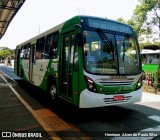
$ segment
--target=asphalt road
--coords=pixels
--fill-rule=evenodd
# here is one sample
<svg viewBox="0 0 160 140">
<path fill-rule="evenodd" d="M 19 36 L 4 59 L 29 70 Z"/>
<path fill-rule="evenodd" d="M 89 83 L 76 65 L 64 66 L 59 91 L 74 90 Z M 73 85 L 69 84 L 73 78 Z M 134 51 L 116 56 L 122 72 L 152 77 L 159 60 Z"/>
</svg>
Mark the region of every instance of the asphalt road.
<svg viewBox="0 0 160 140">
<path fill-rule="evenodd" d="M 134 139 L 143 139 L 141 140 L 150 139 L 160 139 L 160 137 L 156 137 L 160 134 L 160 95 L 154 95 L 147 93 L 143 93 L 142 103 L 132 104 L 128 104 L 116 106 L 88 109 L 79 109 L 63 101 L 59 100 L 57 102 L 53 102 L 44 92 L 30 85 L 24 84 L 15 90 L 31 105 L 33 109 L 47 108 L 56 114 L 60 118 L 67 123 L 72 125 L 76 127 L 85 133 L 92 138 L 96 140 L 106 139 L 129 139 L 127 140 Z M 139 133 L 138 137 L 114 137 L 114 135 L 109 136 L 114 133 L 119 134 L 126 133 L 127 136 L 130 134 Z"/>
</svg>

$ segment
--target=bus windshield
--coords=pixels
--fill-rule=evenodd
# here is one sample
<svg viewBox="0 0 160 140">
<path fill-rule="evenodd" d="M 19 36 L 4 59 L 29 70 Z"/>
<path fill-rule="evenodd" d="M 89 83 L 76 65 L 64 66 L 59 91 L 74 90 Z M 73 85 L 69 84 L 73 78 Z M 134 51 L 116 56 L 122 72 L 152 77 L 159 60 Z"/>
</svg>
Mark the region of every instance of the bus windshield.
<svg viewBox="0 0 160 140">
<path fill-rule="evenodd" d="M 118 35 L 102 32 L 104 33 L 100 33 L 95 31 L 85 31 L 83 32 L 84 38 L 84 45 L 83 49 L 84 53 L 84 67 L 87 72 L 95 74 L 137 74 L 141 72 L 141 68 L 140 63 L 137 42 L 136 44 L 136 39 L 132 37 L 122 35 Z M 132 53 L 133 50 L 135 50 L 135 54 Z"/>
</svg>

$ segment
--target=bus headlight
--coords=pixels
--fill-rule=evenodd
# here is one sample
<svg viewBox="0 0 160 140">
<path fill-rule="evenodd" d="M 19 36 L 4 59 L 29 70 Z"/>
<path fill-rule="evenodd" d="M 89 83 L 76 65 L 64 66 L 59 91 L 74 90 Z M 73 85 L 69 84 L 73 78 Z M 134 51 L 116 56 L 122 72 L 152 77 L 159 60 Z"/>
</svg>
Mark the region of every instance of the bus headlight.
<svg viewBox="0 0 160 140">
<path fill-rule="evenodd" d="M 85 75 L 85 79 L 87 84 L 87 89 L 92 92 L 97 92 L 97 89 L 93 80 L 90 78 L 86 76 Z"/>
<path fill-rule="evenodd" d="M 136 90 L 140 89 L 142 85 L 142 75 L 138 81 L 137 85 Z"/>
<path fill-rule="evenodd" d="M 91 91 L 93 88 L 93 84 L 89 84 L 88 87 Z"/>
</svg>

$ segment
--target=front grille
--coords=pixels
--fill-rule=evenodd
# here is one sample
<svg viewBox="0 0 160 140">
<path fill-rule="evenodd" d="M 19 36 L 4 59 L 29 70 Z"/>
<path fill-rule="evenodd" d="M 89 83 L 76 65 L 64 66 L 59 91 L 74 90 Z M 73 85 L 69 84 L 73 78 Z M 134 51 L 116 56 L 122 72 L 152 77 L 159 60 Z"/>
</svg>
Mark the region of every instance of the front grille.
<svg viewBox="0 0 160 140">
<path fill-rule="evenodd" d="M 130 86 L 134 83 L 134 79 L 126 79 L 122 80 L 124 79 L 118 80 L 120 79 L 115 80 L 107 79 L 98 79 L 100 80 L 96 80 L 95 82 L 100 85 L 105 86 Z"/>
<path fill-rule="evenodd" d="M 103 99 L 105 104 L 114 104 L 112 103 L 116 104 L 116 103 L 129 102 L 131 100 L 132 96 L 126 96 L 125 95 L 124 100 L 117 100 L 119 101 L 112 99 L 114 98 L 105 98 Z"/>
</svg>

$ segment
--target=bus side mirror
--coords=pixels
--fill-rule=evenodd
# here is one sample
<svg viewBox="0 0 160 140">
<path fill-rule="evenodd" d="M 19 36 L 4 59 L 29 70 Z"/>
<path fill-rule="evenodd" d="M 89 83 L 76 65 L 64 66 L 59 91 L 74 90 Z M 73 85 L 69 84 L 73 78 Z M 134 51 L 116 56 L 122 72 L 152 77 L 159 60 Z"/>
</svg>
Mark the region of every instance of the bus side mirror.
<svg viewBox="0 0 160 140">
<path fill-rule="evenodd" d="M 83 46 L 84 44 L 83 38 L 81 33 L 78 33 L 76 36 L 78 46 Z"/>
</svg>

